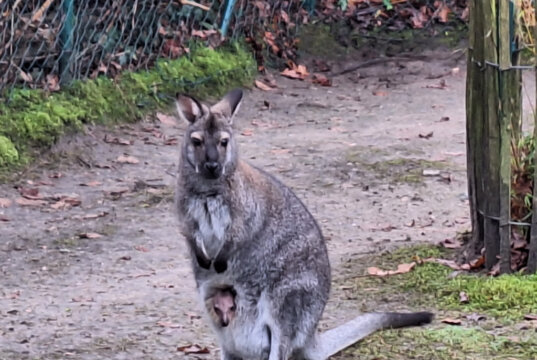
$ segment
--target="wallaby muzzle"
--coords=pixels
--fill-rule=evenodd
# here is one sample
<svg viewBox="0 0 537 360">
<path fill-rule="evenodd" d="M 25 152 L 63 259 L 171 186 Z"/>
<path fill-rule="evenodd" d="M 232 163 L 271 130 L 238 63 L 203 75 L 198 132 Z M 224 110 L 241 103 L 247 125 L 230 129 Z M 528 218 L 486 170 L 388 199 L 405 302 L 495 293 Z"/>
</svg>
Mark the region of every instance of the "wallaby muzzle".
<svg viewBox="0 0 537 360">
<path fill-rule="evenodd" d="M 222 168 L 220 164 L 217 162 L 205 162 L 203 166 L 203 176 L 209 179 L 217 179 L 221 176 L 222 172 Z"/>
</svg>

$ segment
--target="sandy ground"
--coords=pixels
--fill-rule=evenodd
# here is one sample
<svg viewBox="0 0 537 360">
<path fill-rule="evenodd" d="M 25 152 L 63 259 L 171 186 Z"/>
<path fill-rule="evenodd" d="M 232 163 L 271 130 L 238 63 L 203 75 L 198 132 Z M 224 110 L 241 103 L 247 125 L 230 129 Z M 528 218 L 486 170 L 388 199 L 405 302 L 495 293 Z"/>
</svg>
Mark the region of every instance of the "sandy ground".
<svg viewBox="0 0 537 360">
<path fill-rule="evenodd" d="M 216 358 L 219 354 L 215 339 L 201 316 L 184 242 L 178 233 L 172 207 L 175 167 L 184 126 L 162 116 L 163 121 L 149 119 L 140 123 L 109 128 L 90 127 L 85 134 L 63 139 L 56 149 L 15 183 L 0 185 L 0 198 L 12 200 L 0 204 L 0 359 L 145 359 Z M 270 171 L 295 190 L 319 222 L 327 239 L 335 280 L 342 275 L 346 261 L 368 262 L 368 256 L 394 247 L 420 242 L 437 243 L 469 228 L 465 165 L 465 64 L 451 52 L 434 51 L 426 61 L 389 62 L 334 78 L 331 88 L 275 76 L 279 88 L 272 91 L 248 90 L 236 123 L 243 158 Z M 342 290 L 334 287 L 322 327 L 340 323 L 356 312 L 375 309 L 377 304 L 365 304 L 342 295 Z M 191 344 L 208 349 L 210 354 L 186 354 L 177 348 Z M 403 302 L 394 310 L 406 308 Z"/>
</svg>

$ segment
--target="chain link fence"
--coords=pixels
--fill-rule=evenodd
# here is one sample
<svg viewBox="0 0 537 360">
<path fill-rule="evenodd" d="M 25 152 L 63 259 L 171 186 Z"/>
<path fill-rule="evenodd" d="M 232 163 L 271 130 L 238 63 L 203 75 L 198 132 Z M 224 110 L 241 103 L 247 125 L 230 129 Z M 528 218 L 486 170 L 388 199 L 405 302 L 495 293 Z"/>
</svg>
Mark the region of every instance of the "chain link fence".
<svg viewBox="0 0 537 360">
<path fill-rule="evenodd" d="M 245 38 L 257 53 L 270 49 L 271 53 L 282 59 L 293 58 L 296 50 L 295 33 L 297 26 L 307 15 L 304 0 L 269 1 L 231 0 L 226 1 L 178 0 L 0 0 L 0 96 L 5 97 L 6 92 L 16 86 L 21 86 L 55 91 L 74 80 L 92 78 L 102 75 L 114 77 L 124 70 L 150 69 L 159 58 L 174 59 L 189 53 L 189 41 L 196 40 L 214 48 L 229 39 Z"/>
</svg>

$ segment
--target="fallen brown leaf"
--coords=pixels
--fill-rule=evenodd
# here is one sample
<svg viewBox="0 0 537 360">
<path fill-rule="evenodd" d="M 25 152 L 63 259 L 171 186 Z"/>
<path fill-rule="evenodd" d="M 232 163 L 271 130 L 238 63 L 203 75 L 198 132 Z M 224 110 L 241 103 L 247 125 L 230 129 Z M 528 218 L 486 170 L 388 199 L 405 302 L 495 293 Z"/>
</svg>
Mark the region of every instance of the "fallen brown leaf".
<svg viewBox="0 0 537 360">
<path fill-rule="evenodd" d="M 12 205 L 12 201 L 10 199 L 4 198 L 0 198 L 0 208 L 6 208 L 11 206 Z"/>
<path fill-rule="evenodd" d="M 486 319 L 486 317 L 482 315 L 475 313 L 471 313 L 473 314 L 466 315 L 465 318 L 471 321 L 477 322 L 478 321 Z"/>
<path fill-rule="evenodd" d="M 515 237 L 515 238 L 512 242 L 512 248 L 516 250 L 523 249 L 525 249 L 528 245 L 528 243 L 524 238 L 520 237 Z M 1 208 L 1 203 L 0 206 Z"/>
<path fill-rule="evenodd" d="M 143 252 L 149 252 L 149 249 L 148 249 L 142 245 L 137 245 L 133 247 L 138 251 Z"/>
<path fill-rule="evenodd" d="M 167 115 L 162 113 L 157 113 L 156 116 L 159 121 L 163 124 L 170 126 L 174 126 L 177 125 L 176 118 L 172 116 Z"/>
<path fill-rule="evenodd" d="M 419 138 L 428 139 L 432 137 L 433 137 L 433 131 L 430 132 L 426 134 L 421 134 L 420 132 L 419 137 Z"/>
<path fill-rule="evenodd" d="M 131 190 L 127 187 L 119 187 L 113 189 L 104 191 L 104 193 L 108 196 L 112 197 L 114 199 L 121 197 L 121 195 L 130 191 Z"/>
<path fill-rule="evenodd" d="M 446 319 L 442 319 L 441 322 L 444 323 L 452 325 L 461 325 L 462 323 L 463 322 L 459 319 L 449 318 L 444 318 Z"/>
<path fill-rule="evenodd" d="M 48 74 L 46 77 L 46 90 L 50 91 L 51 92 L 59 91 L 60 90 L 59 79 L 57 75 L 52 74 Z"/>
<path fill-rule="evenodd" d="M 273 88 L 263 82 L 259 80 L 255 80 L 255 86 L 260 89 L 264 91 L 269 91 L 273 89 Z"/>
<path fill-rule="evenodd" d="M 139 162 L 139 161 L 136 157 L 132 156 L 125 155 L 121 155 L 115 160 L 120 163 L 134 164 L 138 164 Z"/>
<path fill-rule="evenodd" d="M 241 134 L 241 135 L 246 136 L 252 136 L 253 134 L 253 130 L 249 129 L 246 129 L 242 131 Z"/>
<path fill-rule="evenodd" d="M 90 233 L 82 233 L 78 235 L 80 239 L 81 238 L 90 239 L 94 239 L 101 238 L 102 236 L 101 234 L 89 232 Z"/>
<path fill-rule="evenodd" d="M 442 4 L 440 9 L 438 10 L 437 17 L 440 23 L 446 23 L 448 22 L 448 18 L 450 11 L 449 7 L 447 5 L 443 4 Z"/>
<path fill-rule="evenodd" d="M 132 140 L 116 137 L 108 137 L 108 135 L 105 135 L 104 140 L 107 143 L 121 145 L 132 145 L 133 143 L 133 141 Z"/>
<path fill-rule="evenodd" d="M 533 321 L 537 321 L 537 315 L 530 314 L 526 314 L 525 316 L 524 314 L 524 319 L 527 320 Z"/>
<path fill-rule="evenodd" d="M 387 92 L 378 90 L 376 90 L 371 93 L 375 96 L 387 96 L 388 94 Z"/>
<path fill-rule="evenodd" d="M 454 270 L 464 270 L 464 268 L 456 263 L 454 260 L 441 259 L 435 258 L 427 258 L 422 260 L 424 261 L 422 262 L 431 262 L 436 263 L 449 267 Z"/>
<path fill-rule="evenodd" d="M 440 89 L 442 90 L 446 88 L 447 88 L 447 84 L 445 80 L 446 79 L 441 79 L 438 84 L 439 85 L 427 85 L 426 88 L 436 89 Z"/>
<path fill-rule="evenodd" d="M 216 30 L 212 29 L 208 30 L 193 30 L 191 34 L 193 36 L 199 37 L 202 39 L 206 39 L 207 37 L 218 33 Z M 207 10 L 209 10 L 208 7 Z M 191 3 L 193 3 L 192 1 Z"/>
<path fill-rule="evenodd" d="M 412 263 L 406 264 L 400 264 L 398 265 L 396 270 L 383 270 L 376 267 L 368 267 L 367 271 L 369 275 L 378 276 L 382 276 L 380 277 L 399 274 L 407 273 L 413 269 L 417 263 L 413 262 Z"/>
<path fill-rule="evenodd" d="M 203 347 L 203 348 L 198 345 L 192 344 L 183 346 L 177 348 L 177 350 L 182 352 L 186 354 L 206 354 L 210 353 L 210 352 L 207 347 Z"/>
<path fill-rule="evenodd" d="M 5 222 L 9 222 L 10 220 L 9 218 L 3 215 L 0 215 L 0 221 Z"/>
<path fill-rule="evenodd" d="M 78 185 L 83 186 L 94 187 L 102 184 L 101 182 L 97 181 L 89 181 L 91 182 L 81 183 Z"/>
<path fill-rule="evenodd" d="M 412 220 L 404 225 L 407 227 L 414 227 L 415 225 L 415 221 L 413 218 Z"/>
<path fill-rule="evenodd" d="M 375 232 L 377 231 L 390 232 L 390 231 L 398 229 L 396 226 L 389 224 L 386 225 L 374 228 L 370 228 L 371 231 Z"/>
<path fill-rule="evenodd" d="M 330 66 L 323 60 L 318 60 L 314 59 L 313 62 L 314 69 L 319 72 L 327 72 L 331 70 Z"/>
<path fill-rule="evenodd" d="M 81 205 L 81 201 L 78 195 L 66 195 L 58 194 L 60 195 L 55 195 L 50 198 L 51 200 L 55 200 L 56 202 L 50 206 L 52 207 L 50 208 L 57 209 L 64 209 L 72 207 Z"/>
<path fill-rule="evenodd" d="M 36 200 L 44 198 L 39 194 L 39 189 L 37 188 L 31 188 L 19 187 L 17 190 L 19 191 L 20 195 L 27 199 Z"/>
<path fill-rule="evenodd" d="M 181 325 L 175 323 L 163 321 L 159 321 L 155 324 L 158 326 L 166 328 L 181 328 Z"/>
<path fill-rule="evenodd" d="M 19 74 L 20 76 L 23 81 L 28 82 L 32 82 L 33 80 L 31 74 L 29 74 L 21 70 L 20 69 Z"/>
<path fill-rule="evenodd" d="M 309 74 L 305 66 L 304 65 L 300 65 L 296 66 L 296 65 L 291 69 L 288 68 L 286 69 L 280 73 L 281 75 L 292 79 L 300 79 L 302 80 L 306 78 Z"/>
<path fill-rule="evenodd" d="M 444 247 L 450 249 L 460 248 L 462 245 L 463 244 L 459 241 L 455 239 L 449 239 L 449 238 L 442 241 L 441 244 Z"/>
<path fill-rule="evenodd" d="M 324 75 L 320 74 L 313 74 L 312 79 L 312 83 L 327 87 L 332 86 L 332 81 Z"/>
<path fill-rule="evenodd" d="M 168 138 L 164 141 L 164 145 L 177 145 L 178 143 L 178 139 L 173 137 L 172 138 Z"/>
<path fill-rule="evenodd" d="M 77 302 L 75 303 L 84 302 L 95 302 L 95 300 L 94 299 L 90 297 L 91 298 L 86 298 L 82 296 L 78 297 L 75 297 L 70 300 L 73 302 Z"/>
<path fill-rule="evenodd" d="M 103 211 L 99 213 L 93 213 L 82 215 L 83 216 L 77 215 L 72 217 L 72 219 L 86 219 L 84 220 L 91 219 L 96 219 L 108 215 L 108 212 L 104 211 Z"/>
<path fill-rule="evenodd" d="M 422 175 L 425 176 L 429 176 L 433 177 L 434 176 L 438 176 L 440 175 L 440 171 L 439 170 L 431 169 L 425 169 L 422 171 Z"/>
<path fill-rule="evenodd" d="M 273 154 L 285 154 L 290 152 L 290 149 L 284 148 L 281 148 L 277 149 L 272 149 L 271 152 Z"/>
<path fill-rule="evenodd" d="M 487 274 L 491 276 L 498 276 L 500 273 L 500 265 L 498 261 Z"/>
<path fill-rule="evenodd" d="M 484 265 L 485 261 L 485 258 L 486 257 L 482 256 L 469 262 L 469 264 L 472 269 L 476 269 L 480 268 Z"/>
<path fill-rule="evenodd" d="M 43 200 L 35 200 L 24 198 L 18 198 L 17 200 L 16 198 L 16 203 L 22 206 L 41 206 L 47 204 L 47 202 Z"/>
<path fill-rule="evenodd" d="M 52 173 L 51 173 L 47 176 L 50 178 L 60 178 L 64 175 L 60 172 L 54 172 Z"/>
<path fill-rule="evenodd" d="M 185 312 L 184 315 L 185 315 L 191 320 L 197 319 L 201 319 L 201 317 L 198 313 L 190 312 Z"/>
<path fill-rule="evenodd" d="M 469 302 L 469 298 L 466 292 L 462 291 L 459 294 L 459 299 L 460 303 L 465 304 Z"/>
</svg>

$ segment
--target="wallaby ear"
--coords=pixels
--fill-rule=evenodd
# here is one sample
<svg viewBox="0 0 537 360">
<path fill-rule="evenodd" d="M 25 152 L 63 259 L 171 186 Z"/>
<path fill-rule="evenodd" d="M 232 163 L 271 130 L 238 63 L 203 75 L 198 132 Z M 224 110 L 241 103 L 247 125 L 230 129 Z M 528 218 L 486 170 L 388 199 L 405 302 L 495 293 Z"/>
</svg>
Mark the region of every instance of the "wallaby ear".
<svg viewBox="0 0 537 360">
<path fill-rule="evenodd" d="M 204 112 L 203 107 L 196 99 L 185 95 L 179 94 L 177 96 L 176 104 L 177 112 L 180 118 L 189 122 L 190 123 L 194 123 L 198 119 L 203 116 Z"/>
<path fill-rule="evenodd" d="M 211 112 L 215 113 L 219 113 L 225 116 L 229 119 L 230 124 L 231 124 L 234 116 L 237 112 L 240 106 L 243 97 L 243 93 L 242 89 L 234 89 L 229 92 L 217 103 L 210 108 Z"/>
</svg>

